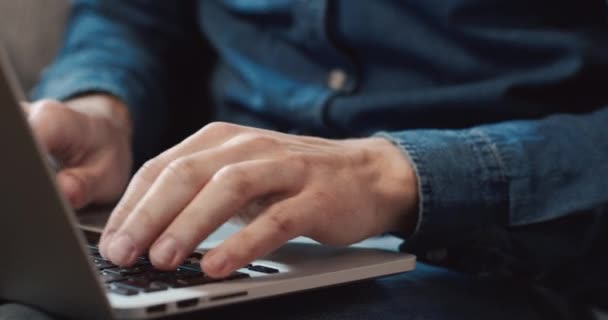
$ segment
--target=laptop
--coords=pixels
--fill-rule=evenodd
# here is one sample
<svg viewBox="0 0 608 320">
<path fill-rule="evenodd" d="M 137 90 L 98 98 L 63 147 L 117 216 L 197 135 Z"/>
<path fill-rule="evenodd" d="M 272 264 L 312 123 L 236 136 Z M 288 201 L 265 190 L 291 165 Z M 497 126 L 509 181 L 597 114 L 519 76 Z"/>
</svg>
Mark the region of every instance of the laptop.
<svg viewBox="0 0 608 320">
<path fill-rule="evenodd" d="M 136 265 L 129 268 L 119 268 L 100 256 L 96 246 L 96 232 L 103 226 L 108 210 L 93 215 L 85 214 L 81 216 L 90 223 L 82 223 L 54 185 L 54 172 L 33 137 L 24 114 L 18 102 L 22 99 L 5 59 L 0 59 L 0 174 L 0 253 L 0 300 L 14 301 L 37 307 L 51 314 L 72 319 L 149 319 L 214 307 L 395 274 L 412 270 L 415 266 L 415 256 L 394 251 L 374 248 L 364 244 L 343 248 L 334 248 L 321 245 L 309 240 L 295 239 L 267 256 L 255 261 L 224 279 L 212 279 L 200 271 L 199 260 L 213 243 L 207 242 L 185 260 L 177 270 L 170 272 L 156 271 L 145 255 L 140 257 Z"/>
</svg>

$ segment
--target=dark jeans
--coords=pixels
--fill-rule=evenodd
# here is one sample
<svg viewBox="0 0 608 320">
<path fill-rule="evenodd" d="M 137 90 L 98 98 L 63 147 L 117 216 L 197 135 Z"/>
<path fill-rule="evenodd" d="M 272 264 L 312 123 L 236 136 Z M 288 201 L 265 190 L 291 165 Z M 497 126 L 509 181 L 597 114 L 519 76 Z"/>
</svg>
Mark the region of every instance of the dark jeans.
<svg viewBox="0 0 608 320">
<path fill-rule="evenodd" d="M 419 263 L 415 271 L 372 281 L 367 281 L 291 295 L 224 307 L 181 316 L 175 319 L 205 318 L 210 319 L 256 318 L 262 316 L 266 319 L 420 319 L 516 319 L 520 320 L 537 319 L 555 319 L 559 317 L 555 309 L 549 307 L 531 291 L 511 282 L 472 277 L 444 269 Z M 6 304 L 0 307 L 0 320 L 47 320 L 51 318 L 35 310 L 14 304 Z M 584 318 L 583 314 L 563 314 L 561 315 L 572 316 L 578 319 Z"/>
</svg>

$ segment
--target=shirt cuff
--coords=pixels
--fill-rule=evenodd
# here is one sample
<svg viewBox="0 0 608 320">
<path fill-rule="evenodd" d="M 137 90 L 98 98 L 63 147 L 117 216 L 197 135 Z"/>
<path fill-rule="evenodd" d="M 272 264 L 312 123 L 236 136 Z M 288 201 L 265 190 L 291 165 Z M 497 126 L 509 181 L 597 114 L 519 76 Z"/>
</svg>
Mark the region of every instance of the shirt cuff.
<svg viewBox="0 0 608 320">
<path fill-rule="evenodd" d="M 127 106 L 137 105 L 140 95 L 137 91 L 137 86 L 129 84 L 129 79 L 119 72 L 89 69 L 85 70 L 73 67 L 71 72 L 55 72 L 53 69 L 46 73 L 42 81 L 35 87 L 31 93 L 32 98 L 35 100 L 44 98 L 60 100 L 66 100 L 82 94 L 94 92 L 100 92 L 112 95 L 124 102 Z"/>
<path fill-rule="evenodd" d="M 419 208 L 417 225 L 414 232 L 405 242 L 405 250 L 437 260 L 445 258 L 447 248 L 457 246 L 471 240 L 471 236 L 485 229 L 500 225 L 506 225 L 508 221 L 508 184 L 505 165 L 497 145 L 486 133 L 479 129 L 468 129 L 464 130 L 417 130 L 397 132 L 381 132 L 376 135 L 390 140 L 404 152 L 411 161 L 417 175 L 419 186 Z"/>
</svg>

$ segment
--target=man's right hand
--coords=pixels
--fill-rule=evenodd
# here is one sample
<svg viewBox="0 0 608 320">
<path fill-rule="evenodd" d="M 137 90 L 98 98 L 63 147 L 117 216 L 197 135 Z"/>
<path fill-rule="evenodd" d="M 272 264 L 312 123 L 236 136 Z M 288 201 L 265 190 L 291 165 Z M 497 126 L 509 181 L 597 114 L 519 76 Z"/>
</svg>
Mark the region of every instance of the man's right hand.
<svg viewBox="0 0 608 320">
<path fill-rule="evenodd" d="M 46 151 L 60 166 L 56 176 L 57 185 L 73 207 L 77 209 L 93 203 L 106 203 L 118 200 L 130 177 L 132 159 L 131 150 L 131 126 L 126 106 L 117 99 L 107 95 L 89 95 L 62 102 L 50 100 L 41 100 L 24 106 L 31 126 L 37 139 Z"/>
</svg>

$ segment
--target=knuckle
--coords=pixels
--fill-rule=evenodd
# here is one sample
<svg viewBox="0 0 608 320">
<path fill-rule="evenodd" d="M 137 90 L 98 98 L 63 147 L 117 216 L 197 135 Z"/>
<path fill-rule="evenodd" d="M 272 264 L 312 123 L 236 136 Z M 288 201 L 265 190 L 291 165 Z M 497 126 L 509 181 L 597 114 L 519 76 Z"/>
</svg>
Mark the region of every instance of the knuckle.
<svg viewBox="0 0 608 320">
<path fill-rule="evenodd" d="M 311 166 L 310 160 L 305 156 L 301 154 L 290 154 L 285 157 L 285 162 L 288 164 L 297 168 L 305 169 Z"/>
<path fill-rule="evenodd" d="M 137 226 L 138 229 L 143 230 L 155 230 L 155 227 L 158 227 L 160 217 L 153 215 L 149 210 L 149 209 L 144 206 L 140 206 L 140 207 L 130 213 L 130 214 L 134 215 L 131 219 L 130 223 L 127 223 L 127 226 Z M 132 240 L 137 241 L 137 238 Z"/>
<path fill-rule="evenodd" d="M 296 176 L 301 177 L 305 177 L 307 172 L 311 167 L 311 160 L 305 156 L 300 154 L 287 154 L 282 160 L 282 166 L 288 168 L 294 172 Z"/>
<path fill-rule="evenodd" d="M 278 233 L 285 236 L 290 236 L 295 234 L 297 226 L 296 221 L 295 223 L 294 218 L 288 215 L 273 214 L 268 217 L 269 224 L 270 223 L 272 228 Z"/>
<path fill-rule="evenodd" d="M 114 216 L 119 217 L 123 219 L 132 213 L 134 209 L 134 206 L 130 203 L 121 201 L 114 209 Z"/>
<path fill-rule="evenodd" d="M 73 206 L 77 208 L 81 208 L 82 206 L 86 205 L 87 199 L 90 192 L 90 188 L 89 183 L 86 182 L 92 178 L 82 177 L 81 175 L 73 174 L 69 172 L 65 172 L 66 176 L 69 176 L 72 182 L 71 183 L 75 185 L 72 187 L 67 195 L 68 199 Z"/>
<path fill-rule="evenodd" d="M 252 185 L 247 172 L 237 165 L 229 165 L 224 167 L 217 171 L 213 177 L 213 180 L 217 182 L 222 184 L 227 192 L 232 194 L 235 196 L 247 196 L 250 192 Z"/>
<path fill-rule="evenodd" d="M 256 132 L 249 132 L 247 133 L 239 134 L 230 141 L 231 144 L 237 144 L 246 146 L 252 148 L 260 149 L 262 148 L 266 149 L 270 149 L 278 146 L 279 144 L 278 140 L 271 136 Z"/>
<path fill-rule="evenodd" d="M 162 171 L 164 167 L 164 162 L 158 158 L 154 158 L 145 162 L 137 173 L 135 177 L 137 179 L 141 179 L 150 182 L 154 180 Z"/>
<path fill-rule="evenodd" d="M 196 176 L 197 170 L 197 166 L 196 161 L 190 158 L 182 158 L 175 160 L 171 162 L 167 165 L 165 170 L 179 179 L 186 182 L 192 182 L 194 177 Z"/>
<path fill-rule="evenodd" d="M 208 134 L 206 133 L 218 134 L 216 133 L 222 134 L 229 133 L 235 131 L 238 126 L 230 123 L 224 122 L 211 122 L 203 127 L 200 131 L 199 129 L 199 134 Z"/>
</svg>

